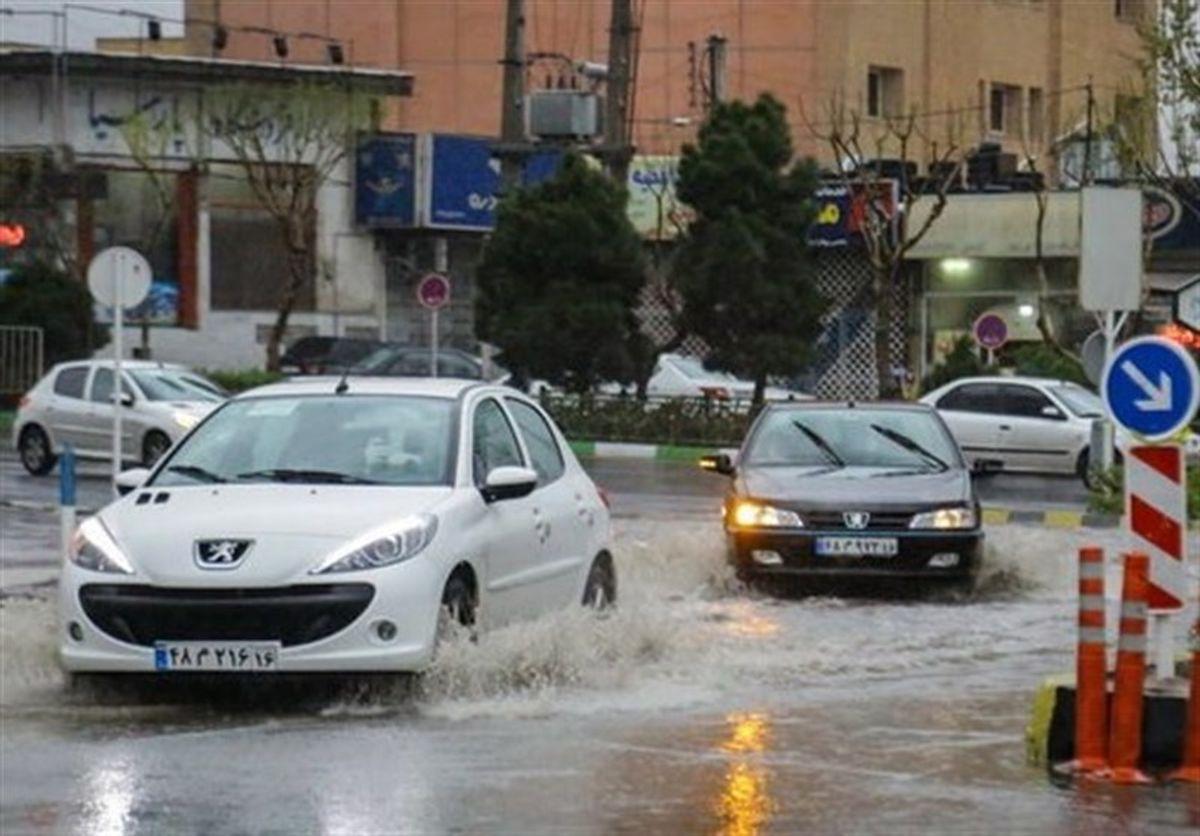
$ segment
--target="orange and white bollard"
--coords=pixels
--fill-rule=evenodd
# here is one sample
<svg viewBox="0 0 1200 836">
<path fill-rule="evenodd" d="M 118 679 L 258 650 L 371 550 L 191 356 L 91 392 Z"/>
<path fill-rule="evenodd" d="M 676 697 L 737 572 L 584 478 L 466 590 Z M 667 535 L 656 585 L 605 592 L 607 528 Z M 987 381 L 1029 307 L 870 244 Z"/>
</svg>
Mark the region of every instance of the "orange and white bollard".
<svg viewBox="0 0 1200 836">
<path fill-rule="evenodd" d="M 1183 759 L 1180 767 L 1169 775 L 1170 780 L 1200 783 L 1200 617 L 1198 617 L 1192 635 L 1191 681 L 1183 750 Z"/>
<path fill-rule="evenodd" d="M 1116 783 L 1126 784 L 1147 783 L 1151 780 L 1138 768 L 1142 745 L 1142 724 L 1146 662 L 1149 557 L 1145 554 L 1135 552 L 1125 554 L 1120 626 L 1115 676 L 1109 756 L 1111 767 L 1102 774 Z"/>
<path fill-rule="evenodd" d="M 1098 547 L 1086 547 L 1079 550 L 1079 602 L 1075 710 L 1075 758 L 1066 767 L 1076 772 L 1093 772 L 1105 769 L 1108 765 L 1107 663 L 1106 658 L 1104 552 Z"/>
</svg>

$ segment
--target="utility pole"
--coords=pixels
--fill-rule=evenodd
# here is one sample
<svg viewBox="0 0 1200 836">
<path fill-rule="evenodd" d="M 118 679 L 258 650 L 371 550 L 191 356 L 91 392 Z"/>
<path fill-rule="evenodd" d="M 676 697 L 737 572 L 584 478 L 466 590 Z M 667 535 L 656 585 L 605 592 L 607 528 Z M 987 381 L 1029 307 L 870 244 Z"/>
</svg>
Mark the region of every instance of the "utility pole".
<svg viewBox="0 0 1200 836">
<path fill-rule="evenodd" d="M 522 165 L 527 145 L 525 118 L 525 89 L 524 0 L 507 0 L 505 39 L 505 54 L 501 62 L 504 68 L 502 89 L 501 142 L 496 149 L 496 155 L 500 158 L 503 189 L 507 190 L 519 185 Z"/>
<path fill-rule="evenodd" d="M 1085 88 L 1087 96 L 1086 107 L 1086 129 L 1083 168 L 1081 179 L 1083 186 L 1092 183 L 1092 172 L 1091 165 L 1093 138 L 1093 132 L 1095 101 L 1093 83 L 1090 74 Z"/>
<path fill-rule="evenodd" d="M 707 106 L 709 110 L 725 99 L 726 73 L 726 51 L 727 39 L 714 33 L 707 38 L 708 78 L 708 97 Z"/>
<path fill-rule="evenodd" d="M 605 151 L 610 176 L 619 184 L 624 185 L 627 180 L 632 150 L 629 143 L 629 110 L 634 29 L 632 13 L 632 0 L 612 0 L 611 9 L 607 84 L 606 82 Z"/>
</svg>

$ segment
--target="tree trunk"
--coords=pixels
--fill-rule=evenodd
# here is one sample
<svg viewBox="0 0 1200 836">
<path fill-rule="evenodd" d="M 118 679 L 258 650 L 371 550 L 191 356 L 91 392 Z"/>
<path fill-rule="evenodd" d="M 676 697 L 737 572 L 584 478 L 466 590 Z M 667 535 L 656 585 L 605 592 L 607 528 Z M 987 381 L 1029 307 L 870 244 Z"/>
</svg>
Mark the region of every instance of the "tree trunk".
<svg viewBox="0 0 1200 836">
<path fill-rule="evenodd" d="M 754 381 L 754 388 L 752 400 L 752 407 L 756 408 L 762 405 L 764 400 L 767 374 L 764 372 L 760 372 L 755 374 Z"/>
<path fill-rule="evenodd" d="M 288 280 L 280 300 L 275 321 L 270 332 L 266 346 L 266 370 L 278 373 L 280 366 L 280 349 L 285 338 L 289 320 L 301 288 L 308 277 L 310 262 L 308 249 L 291 248 L 288 257 Z"/>
<path fill-rule="evenodd" d="M 875 318 L 874 351 L 877 381 L 877 397 L 882 400 L 898 397 L 897 380 L 893 374 L 893 362 L 891 342 L 891 327 L 894 283 L 896 266 L 892 265 L 877 271 L 876 275 L 875 302 Z"/>
</svg>

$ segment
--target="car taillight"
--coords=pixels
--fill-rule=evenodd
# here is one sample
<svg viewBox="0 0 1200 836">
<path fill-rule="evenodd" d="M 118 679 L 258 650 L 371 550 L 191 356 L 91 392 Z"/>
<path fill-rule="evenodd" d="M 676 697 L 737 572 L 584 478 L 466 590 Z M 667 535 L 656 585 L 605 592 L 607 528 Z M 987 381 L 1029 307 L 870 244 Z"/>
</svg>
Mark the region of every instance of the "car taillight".
<svg viewBox="0 0 1200 836">
<path fill-rule="evenodd" d="M 597 487 L 597 492 L 601 501 L 607 509 L 611 510 L 611 499 L 609 493 L 602 488 Z"/>
<path fill-rule="evenodd" d="M 700 390 L 703 397 L 719 400 L 726 400 L 730 399 L 731 395 L 730 391 L 726 388 L 722 387 L 705 387 L 701 386 Z"/>
<path fill-rule="evenodd" d="M 31 401 L 30 397 L 27 393 L 26 395 L 22 395 L 18 402 L 18 408 L 23 409 L 29 405 Z"/>
</svg>

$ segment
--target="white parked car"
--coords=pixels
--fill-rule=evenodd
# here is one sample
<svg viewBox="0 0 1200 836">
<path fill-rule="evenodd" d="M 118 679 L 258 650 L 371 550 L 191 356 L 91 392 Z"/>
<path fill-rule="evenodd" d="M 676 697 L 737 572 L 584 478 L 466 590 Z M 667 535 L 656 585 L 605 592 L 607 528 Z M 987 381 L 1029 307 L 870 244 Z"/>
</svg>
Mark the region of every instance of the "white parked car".
<svg viewBox="0 0 1200 836">
<path fill-rule="evenodd" d="M 667 398 L 676 397 L 707 398 L 722 400 L 751 401 L 755 382 L 738 378 L 734 374 L 706 369 L 700 358 L 679 354 L 665 353 L 659 355 L 654 371 L 647 384 L 647 394 L 652 397 Z M 767 386 L 764 392 L 765 399 L 769 401 L 804 400 L 811 399 L 810 395 L 774 386 Z M 606 384 L 600 387 L 600 391 L 615 394 L 630 388 L 615 384 Z"/>
<path fill-rule="evenodd" d="M 970 464 L 999 465 L 1003 470 L 1077 474 L 1086 479 L 1093 420 L 1104 416 L 1103 402 L 1095 393 L 1075 383 L 1041 378 L 996 376 L 959 379 L 927 394 L 920 400 L 937 408 Z M 1126 446 L 1129 437 L 1119 430 L 1115 439 L 1118 449 Z"/>
<path fill-rule="evenodd" d="M 440 629 L 455 619 L 463 625 L 497 625 L 574 604 L 602 606 L 615 601 L 616 587 L 607 504 L 539 405 L 511 389 L 456 379 L 312 378 L 275 384 L 239 395 L 214 412 L 151 471 L 122 473 L 118 487 L 129 492 L 78 527 L 60 582 L 61 661 L 68 671 L 416 671 L 430 663 Z"/>
<path fill-rule="evenodd" d="M 50 472 L 66 445 L 71 445 L 78 457 L 111 460 L 113 420 L 113 362 L 107 359 L 61 363 L 53 367 L 20 401 L 13 429 L 13 441 L 25 469 L 35 476 Z M 151 465 L 227 396 L 215 383 L 184 367 L 148 361 L 122 361 L 122 459 Z"/>
</svg>

